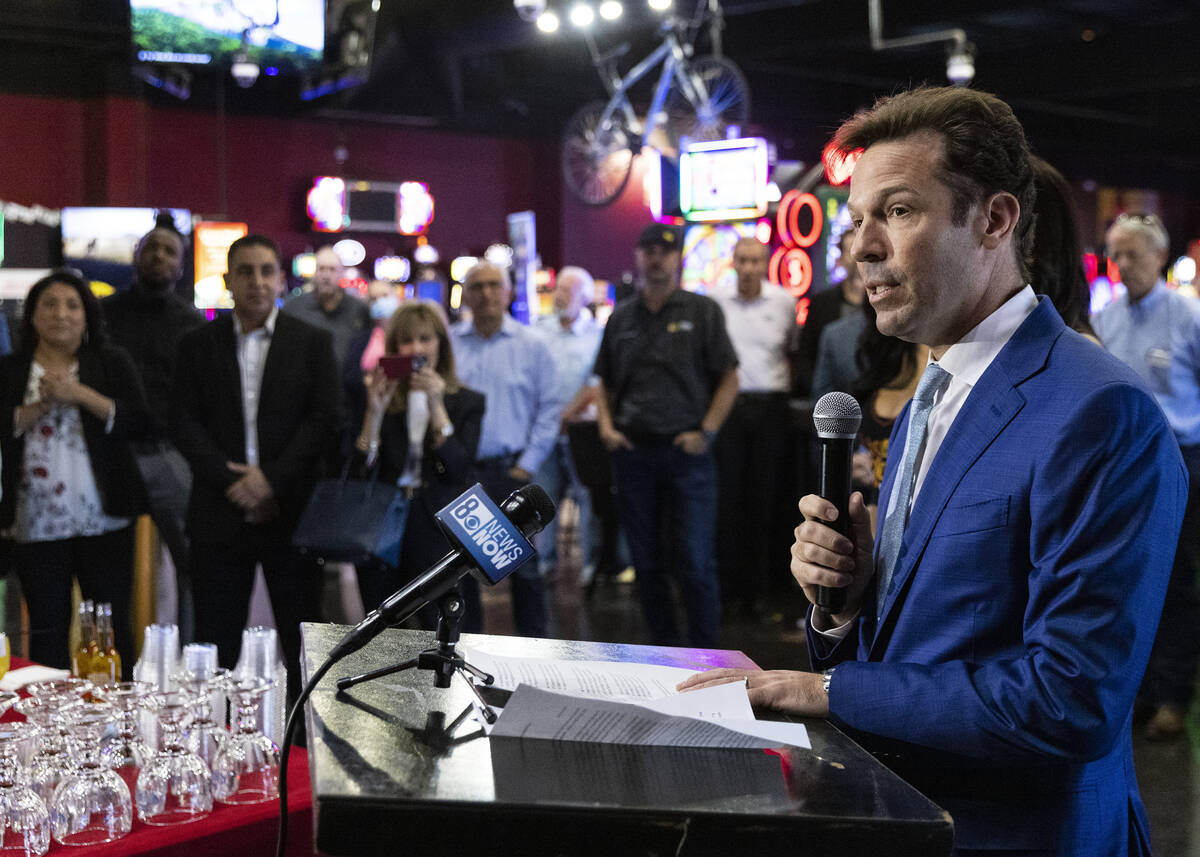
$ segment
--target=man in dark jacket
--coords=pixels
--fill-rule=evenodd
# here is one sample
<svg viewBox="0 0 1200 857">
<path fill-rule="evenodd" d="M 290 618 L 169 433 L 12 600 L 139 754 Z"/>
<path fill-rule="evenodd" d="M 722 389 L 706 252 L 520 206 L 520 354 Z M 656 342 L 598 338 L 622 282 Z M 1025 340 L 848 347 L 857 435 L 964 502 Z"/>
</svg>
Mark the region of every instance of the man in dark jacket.
<svg viewBox="0 0 1200 857">
<path fill-rule="evenodd" d="M 235 241 L 229 249 L 226 282 L 233 296 L 234 311 L 186 335 L 180 343 L 172 412 L 172 436 L 191 467 L 193 479 L 187 522 L 192 545 L 193 585 L 197 638 L 218 644 L 220 664 L 231 667 L 236 663 L 258 562 L 262 566 L 289 675 L 289 697 L 296 695 L 300 649 L 299 622 L 319 620 L 321 575 L 316 564 L 299 558 L 290 543 L 292 532 L 312 490 L 322 452 L 327 448 L 338 417 L 338 374 L 328 333 L 278 311 L 276 304 L 284 278 L 278 250 L 269 238 L 251 234 Z"/>
</svg>

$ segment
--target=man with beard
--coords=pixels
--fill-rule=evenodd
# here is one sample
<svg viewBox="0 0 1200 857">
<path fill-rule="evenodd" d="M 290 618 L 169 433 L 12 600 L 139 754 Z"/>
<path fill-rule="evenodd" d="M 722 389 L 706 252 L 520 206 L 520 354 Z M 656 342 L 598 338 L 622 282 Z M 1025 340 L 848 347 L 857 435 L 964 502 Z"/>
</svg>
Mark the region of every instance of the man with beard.
<svg viewBox="0 0 1200 857">
<path fill-rule="evenodd" d="M 180 337 L 204 323 L 204 316 L 174 290 L 183 272 L 185 241 L 168 214 L 158 216 L 155 227 L 140 239 L 134 253 L 135 278 L 129 290 L 112 295 L 100 302 L 112 341 L 129 352 L 141 376 L 150 407 L 151 429 L 148 438 L 133 443 L 134 454 L 145 490 L 149 512 L 175 566 L 179 604 L 178 619 L 183 640 L 191 640 L 192 619 L 188 549 L 184 525 L 187 499 L 192 481 L 188 465 L 166 435 L 175 358 Z"/>
<path fill-rule="evenodd" d="M 637 243 L 638 295 L 619 304 L 606 326 L 594 370 L 599 379 L 598 426 L 601 440 L 611 452 L 622 524 L 632 556 L 643 613 L 654 645 L 680 644 L 668 579 L 674 577 L 681 586 L 688 618 L 688 645 L 716 646 L 722 608 L 714 559 L 714 534 L 717 500 L 717 476 L 712 446 L 738 392 L 737 359 L 720 306 L 710 298 L 680 289 L 682 239 L 674 227 L 652 224 L 643 230 Z"/>
</svg>

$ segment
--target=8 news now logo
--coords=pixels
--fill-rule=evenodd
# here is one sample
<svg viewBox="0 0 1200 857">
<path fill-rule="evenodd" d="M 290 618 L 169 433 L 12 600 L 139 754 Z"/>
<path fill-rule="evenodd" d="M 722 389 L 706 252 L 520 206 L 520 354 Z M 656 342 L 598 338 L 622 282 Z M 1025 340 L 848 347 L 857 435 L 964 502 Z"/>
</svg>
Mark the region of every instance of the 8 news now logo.
<svg viewBox="0 0 1200 857">
<path fill-rule="evenodd" d="M 479 548 L 487 561 L 497 572 L 522 559 L 529 547 L 523 536 L 515 532 L 507 520 L 497 517 L 479 497 L 467 491 L 450 510 L 450 516 L 461 530 L 468 542 Z"/>
</svg>

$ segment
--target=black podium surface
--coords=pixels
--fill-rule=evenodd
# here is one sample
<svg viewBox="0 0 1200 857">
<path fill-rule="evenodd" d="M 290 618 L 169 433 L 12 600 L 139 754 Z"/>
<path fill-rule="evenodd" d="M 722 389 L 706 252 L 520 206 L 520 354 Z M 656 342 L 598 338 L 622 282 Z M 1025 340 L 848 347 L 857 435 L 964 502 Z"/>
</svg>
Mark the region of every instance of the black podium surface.
<svg viewBox="0 0 1200 857">
<path fill-rule="evenodd" d="M 306 710 L 317 849 L 326 855 L 448 855 L 474 857 L 481 855 L 607 855 L 770 855 L 811 854 L 948 856 L 952 847 L 951 818 L 823 719 L 805 720 L 813 750 L 656 748 L 486 737 L 471 714 L 472 694 L 456 677 L 448 690 L 434 687 L 432 672 L 410 670 L 355 686 L 338 695 L 334 682 L 340 677 L 407 660 L 434 643 L 433 633 L 391 629 L 331 670 L 314 691 Z M 465 633 L 458 648 L 467 655 L 473 643 L 494 654 L 523 657 L 641 662 L 700 669 L 717 666 L 753 666 L 741 652 L 470 635 Z M 307 623 L 303 627 L 305 681 L 349 627 Z"/>
</svg>

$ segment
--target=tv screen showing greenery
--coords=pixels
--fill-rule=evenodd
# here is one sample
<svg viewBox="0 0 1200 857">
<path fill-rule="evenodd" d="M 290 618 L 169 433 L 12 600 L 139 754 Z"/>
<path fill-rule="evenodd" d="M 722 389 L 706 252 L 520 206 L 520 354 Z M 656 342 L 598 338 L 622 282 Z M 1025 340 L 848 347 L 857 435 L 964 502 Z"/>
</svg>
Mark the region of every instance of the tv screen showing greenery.
<svg viewBox="0 0 1200 857">
<path fill-rule="evenodd" d="M 137 62 L 155 63 L 211 64 L 223 62 L 240 50 L 245 50 L 249 59 L 265 69 L 274 68 L 280 73 L 301 72 L 320 66 L 324 48 L 324 0 L 130 0 L 133 49 Z"/>
</svg>

